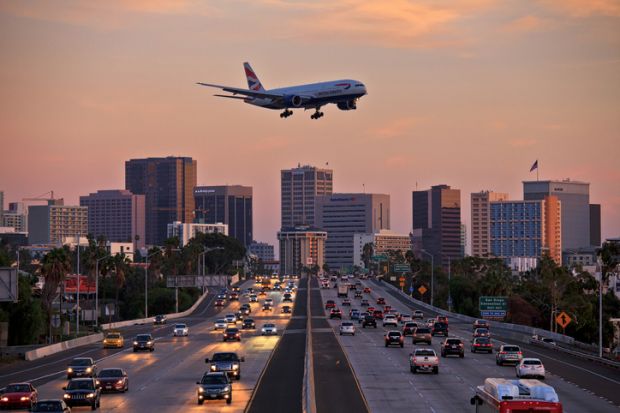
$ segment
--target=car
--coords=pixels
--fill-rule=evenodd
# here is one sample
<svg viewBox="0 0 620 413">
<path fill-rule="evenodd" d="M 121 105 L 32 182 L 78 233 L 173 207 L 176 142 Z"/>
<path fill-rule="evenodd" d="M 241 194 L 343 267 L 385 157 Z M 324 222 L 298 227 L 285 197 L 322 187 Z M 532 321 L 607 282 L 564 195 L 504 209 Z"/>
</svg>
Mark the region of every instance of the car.
<svg viewBox="0 0 620 413">
<path fill-rule="evenodd" d="M 101 389 L 94 378 L 76 378 L 70 380 L 62 389 L 64 390 L 64 394 L 63 398 L 65 402 L 69 407 L 80 406 L 90 406 L 93 411 L 100 407 Z"/>
<path fill-rule="evenodd" d="M 518 345 L 506 344 L 501 345 L 496 353 L 496 364 L 501 366 L 505 364 L 510 363 L 519 364 L 523 358 L 521 349 Z"/>
<path fill-rule="evenodd" d="M 89 357 L 78 357 L 73 359 L 69 364 L 67 370 L 67 380 L 77 377 L 95 377 L 97 373 L 97 366 L 93 358 Z"/>
<path fill-rule="evenodd" d="M 120 332 L 108 332 L 105 336 L 104 340 L 103 341 L 103 347 L 104 349 L 109 348 L 123 348 L 124 346 L 124 339 Z"/>
<path fill-rule="evenodd" d="M 523 358 L 516 366 L 516 376 L 519 378 L 525 378 L 529 377 L 536 378 L 543 380 L 545 379 L 546 374 L 544 366 L 540 359 L 536 358 Z"/>
<path fill-rule="evenodd" d="M 410 371 L 415 374 L 421 371 L 432 371 L 433 374 L 438 374 L 439 370 L 439 359 L 435 351 L 431 348 L 419 348 L 409 355 Z"/>
<path fill-rule="evenodd" d="M 175 324 L 173 331 L 173 336 L 177 337 L 178 336 L 189 336 L 189 329 L 187 325 L 182 323 L 177 323 L 179 324 Z"/>
<path fill-rule="evenodd" d="M 369 314 L 364 317 L 362 321 L 362 327 L 365 328 L 367 327 L 365 326 L 372 326 L 375 328 L 377 328 L 377 323 L 375 317 Z"/>
<path fill-rule="evenodd" d="M 138 352 L 136 351 L 143 350 L 153 352 L 154 350 L 154 341 L 153 337 L 149 334 L 139 334 L 134 338 L 133 345 L 133 352 Z"/>
<path fill-rule="evenodd" d="M 234 286 L 230 289 L 234 292 L 239 293 L 240 291 L 240 287 L 238 286 Z"/>
<path fill-rule="evenodd" d="M 154 325 L 161 325 L 166 324 L 167 320 L 167 317 L 164 315 L 158 315 L 154 317 Z"/>
<path fill-rule="evenodd" d="M 205 400 L 224 399 L 228 405 L 232 403 L 232 384 L 227 374 L 220 372 L 208 372 L 203 375 L 202 380 L 195 382 L 198 386 L 196 392 L 197 401 L 198 405 L 202 405 Z"/>
<path fill-rule="evenodd" d="M 237 318 L 235 314 L 229 313 L 230 314 L 226 314 L 224 318 L 227 324 L 236 324 L 237 320 Z"/>
<path fill-rule="evenodd" d="M 544 337 L 540 335 L 534 335 L 529 340 L 530 344 L 541 344 L 547 346 L 556 346 L 556 342 L 551 338 Z"/>
<path fill-rule="evenodd" d="M 371 289 L 369 287 L 365 287 L 363 290 L 364 293 L 369 294 L 371 293 Z"/>
<path fill-rule="evenodd" d="M 100 387 L 102 392 L 106 391 L 121 392 L 127 392 L 129 389 L 129 382 L 128 375 L 126 371 L 120 368 L 105 368 L 100 371 L 97 376 L 97 383 Z"/>
<path fill-rule="evenodd" d="M 446 338 L 449 334 L 449 332 L 448 325 L 442 322 L 435 322 L 432 327 L 431 332 L 432 336 L 441 335 L 445 336 Z"/>
<path fill-rule="evenodd" d="M 385 305 L 383 309 L 384 314 L 385 313 L 390 313 L 388 312 L 392 311 L 392 306 L 390 305 Z"/>
<path fill-rule="evenodd" d="M 366 299 L 362 299 L 360 303 L 361 306 L 365 306 L 368 307 L 369 305 L 369 301 Z"/>
<path fill-rule="evenodd" d="M 391 314 L 387 314 L 383 319 L 383 327 L 390 325 L 394 327 L 397 327 L 398 325 L 397 317 Z"/>
<path fill-rule="evenodd" d="M 418 327 L 418 323 L 409 321 L 411 322 L 408 322 L 404 323 L 402 331 L 404 336 L 409 336 L 413 334 L 414 329 Z"/>
<path fill-rule="evenodd" d="M 219 352 L 213 354 L 212 358 L 206 358 L 205 363 L 209 364 L 209 372 L 222 372 L 228 375 L 230 378 L 241 379 L 241 363 L 245 361 L 245 357 L 240 357 L 236 352 Z"/>
<path fill-rule="evenodd" d="M 423 319 L 424 317 L 424 315 L 422 311 L 420 310 L 415 310 L 412 315 L 412 318 L 415 319 Z"/>
<path fill-rule="evenodd" d="M 435 322 L 435 318 L 428 318 L 425 323 L 427 327 L 432 328 Z"/>
<path fill-rule="evenodd" d="M 333 300 L 327 300 L 325 306 L 326 311 L 328 309 L 335 308 L 336 306 L 335 301 Z"/>
<path fill-rule="evenodd" d="M 214 330 L 224 329 L 227 328 L 228 324 L 225 319 L 217 319 L 214 324 Z"/>
<path fill-rule="evenodd" d="M 329 318 L 331 319 L 335 318 L 342 319 L 342 313 L 340 309 L 336 308 L 332 308 L 330 312 Z"/>
<path fill-rule="evenodd" d="M 487 337 L 478 337 L 471 340 L 470 351 L 473 353 L 482 352 L 486 352 L 490 354 L 492 353 L 492 345 L 491 340 Z"/>
<path fill-rule="evenodd" d="M 446 316 L 439 316 L 439 314 L 436 318 L 436 322 L 443 323 L 447 325 L 449 324 L 448 321 L 448 317 Z"/>
<path fill-rule="evenodd" d="M 277 335 L 277 328 L 275 324 L 271 323 L 265 323 L 261 329 L 261 335 L 265 336 L 266 335 Z"/>
<path fill-rule="evenodd" d="M 362 292 L 358 290 L 357 290 L 354 295 L 354 298 L 358 299 L 357 298 L 361 299 L 363 296 Z"/>
<path fill-rule="evenodd" d="M 264 304 L 262 308 L 262 310 L 263 312 L 268 311 L 273 311 L 273 310 L 272 306 L 268 304 Z"/>
<path fill-rule="evenodd" d="M 477 328 L 473 333 L 473 337 L 490 337 L 490 332 L 488 329 L 484 328 Z"/>
<path fill-rule="evenodd" d="M 286 305 L 283 305 L 281 309 L 281 313 L 286 313 L 290 314 L 292 311 L 290 306 Z"/>
<path fill-rule="evenodd" d="M 402 324 L 404 324 L 407 322 L 411 322 L 413 319 L 411 315 L 403 314 L 401 314 L 399 318 L 399 322 Z"/>
<path fill-rule="evenodd" d="M 260 290 L 258 296 L 259 294 L 259 298 L 260 297 L 266 296 L 266 292 L 264 288 Z"/>
<path fill-rule="evenodd" d="M 254 320 L 250 318 L 245 318 L 247 319 L 244 319 L 242 324 L 241 327 L 243 329 L 255 329 L 255 322 Z"/>
<path fill-rule="evenodd" d="M 232 301 L 239 300 L 239 296 L 238 292 L 231 292 L 228 297 L 229 301 Z"/>
<path fill-rule="evenodd" d="M 240 311 L 245 315 L 249 315 L 252 311 L 250 304 L 246 303 L 240 307 Z"/>
<path fill-rule="evenodd" d="M 367 309 L 368 312 L 372 314 L 375 310 L 376 310 L 374 306 L 369 306 Z"/>
<path fill-rule="evenodd" d="M 225 305 L 225 303 L 223 299 L 216 299 L 214 304 L 216 307 L 220 307 Z"/>
<path fill-rule="evenodd" d="M 384 339 L 385 347 L 387 347 L 391 345 L 399 345 L 401 348 L 404 347 L 404 337 L 400 331 L 394 330 L 390 330 L 385 334 Z"/>
<path fill-rule="evenodd" d="M 384 317 L 383 313 L 382 311 L 377 309 L 372 312 L 373 316 L 377 319 L 381 319 L 381 321 Z"/>
<path fill-rule="evenodd" d="M 377 297 L 376 304 L 379 305 L 384 305 L 386 304 L 385 299 L 386 298 L 380 297 L 378 299 Z"/>
<path fill-rule="evenodd" d="M 235 316 L 237 321 L 241 321 L 243 320 L 245 316 L 242 310 L 241 309 L 235 313 Z"/>
<path fill-rule="evenodd" d="M 351 300 L 347 298 L 344 298 L 342 302 L 342 306 L 351 306 Z"/>
<path fill-rule="evenodd" d="M 0 408 L 4 409 L 8 409 L 31 408 L 32 405 L 38 401 L 38 393 L 32 384 L 23 382 L 25 383 L 13 383 L 8 385 L 4 388 L 0 398 Z"/>
<path fill-rule="evenodd" d="M 268 298 L 264 300 L 264 304 L 272 306 L 274 305 L 273 299 L 272 298 Z"/>
<path fill-rule="evenodd" d="M 231 327 L 224 329 L 223 338 L 223 342 L 229 341 L 231 341 L 229 340 L 241 342 L 241 337 L 240 330 L 237 328 Z"/>
<path fill-rule="evenodd" d="M 258 298 L 256 294 L 250 294 L 249 299 L 249 300 L 251 303 L 255 303 L 258 302 Z"/>
<path fill-rule="evenodd" d="M 36 413 L 40 413 L 44 412 L 49 413 L 71 413 L 71 410 L 68 406 L 63 400 L 57 399 L 43 399 L 45 400 L 40 400 L 33 404 L 29 412 Z"/>
<path fill-rule="evenodd" d="M 291 293 L 285 293 L 283 296 L 283 302 L 291 302 L 293 301 Z"/>
<path fill-rule="evenodd" d="M 422 327 L 418 326 L 418 327 L 414 329 L 411 335 L 412 337 L 412 344 L 416 344 L 420 342 L 427 343 L 425 344 L 432 345 L 432 334 L 430 329 L 426 327 Z"/>
<path fill-rule="evenodd" d="M 355 335 L 355 327 L 353 323 L 351 322 L 346 322 L 346 321 L 341 323 L 339 330 L 340 335 L 348 334 Z"/>
<path fill-rule="evenodd" d="M 227 296 L 225 293 L 219 293 L 216 297 L 216 299 L 221 300 L 222 300 L 223 303 L 226 300 Z"/>
<path fill-rule="evenodd" d="M 367 312 L 360 312 L 359 317 L 357 320 L 359 324 L 360 323 L 361 324 L 366 316 L 371 316 L 371 314 Z"/>
<path fill-rule="evenodd" d="M 353 320 L 359 320 L 360 318 L 360 312 L 358 311 L 354 311 L 350 313 L 350 319 Z"/>
<path fill-rule="evenodd" d="M 474 321 L 473 326 L 473 330 L 475 330 L 478 328 L 484 328 L 489 329 L 490 327 L 490 325 L 488 321 L 483 319 L 478 319 Z"/>
<path fill-rule="evenodd" d="M 446 338 L 442 343 L 440 352 L 442 357 L 446 357 L 452 354 L 458 355 L 460 358 L 464 358 L 464 344 L 461 339 L 455 338 Z"/>
</svg>

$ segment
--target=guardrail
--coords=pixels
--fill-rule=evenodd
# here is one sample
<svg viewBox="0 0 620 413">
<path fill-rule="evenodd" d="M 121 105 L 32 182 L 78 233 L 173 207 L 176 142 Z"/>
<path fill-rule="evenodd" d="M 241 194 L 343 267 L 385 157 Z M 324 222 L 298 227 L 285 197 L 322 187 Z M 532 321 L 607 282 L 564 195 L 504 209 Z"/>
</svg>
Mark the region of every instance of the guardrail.
<svg viewBox="0 0 620 413">
<path fill-rule="evenodd" d="M 557 342 L 572 346 L 576 346 L 589 347 L 590 345 L 576 341 L 573 337 L 571 337 L 539 328 L 509 323 L 495 321 L 488 322 L 492 328 L 498 330 L 502 330 L 502 334 L 516 340 L 525 340 L 523 336 L 530 337 L 534 335 L 539 335 L 553 339 Z M 385 285 L 402 297 L 407 299 L 417 306 L 422 307 L 442 315 L 472 324 L 477 318 L 471 317 L 466 315 L 450 312 L 423 302 L 412 297 L 402 291 L 395 286 L 388 282 L 382 282 L 377 285 Z M 561 346 L 551 346 L 540 343 L 532 342 L 532 344 L 562 352 L 578 357 L 616 368 L 620 368 L 620 363 L 609 359 L 599 357 L 595 355 L 572 350 Z"/>
</svg>

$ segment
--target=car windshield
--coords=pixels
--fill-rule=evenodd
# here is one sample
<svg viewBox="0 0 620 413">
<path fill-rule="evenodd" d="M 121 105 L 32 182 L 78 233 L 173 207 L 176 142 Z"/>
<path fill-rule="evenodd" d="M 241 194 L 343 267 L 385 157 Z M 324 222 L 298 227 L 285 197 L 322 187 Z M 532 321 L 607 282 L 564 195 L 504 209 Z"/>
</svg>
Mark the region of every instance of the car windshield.
<svg viewBox="0 0 620 413">
<path fill-rule="evenodd" d="M 415 331 L 416 334 L 430 334 L 430 330 L 427 328 L 417 328 Z"/>
<path fill-rule="evenodd" d="M 75 359 L 69 364 L 72 366 L 90 366 L 92 363 L 90 359 Z"/>
<path fill-rule="evenodd" d="M 489 344 L 490 342 L 491 341 L 487 338 L 479 338 L 475 339 L 475 342 L 479 344 Z"/>
<path fill-rule="evenodd" d="M 8 385 L 5 389 L 5 393 L 23 393 L 30 392 L 30 386 L 27 384 L 11 384 L 13 385 Z"/>
<path fill-rule="evenodd" d="M 63 410 L 61 401 L 40 401 L 42 402 L 37 402 L 33 407 L 31 411 L 34 412 L 56 412 L 61 411 Z"/>
<path fill-rule="evenodd" d="M 223 361 L 238 361 L 238 356 L 234 353 L 217 353 L 213 355 L 212 361 L 216 362 Z"/>
<path fill-rule="evenodd" d="M 223 319 L 220 319 L 216 320 L 216 323 L 225 323 L 225 320 Z"/>
<path fill-rule="evenodd" d="M 186 325 L 184 324 L 176 324 L 175 327 L 177 329 L 182 329 L 186 328 Z"/>
<path fill-rule="evenodd" d="M 407 322 L 406 324 L 405 322 L 405 327 L 409 328 L 413 328 L 417 327 L 417 324 L 413 322 Z"/>
<path fill-rule="evenodd" d="M 204 385 L 211 385 L 226 384 L 227 382 L 226 377 L 223 375 L 214 375 L 208 374 L 204 376 L 203 377 L 201 383 Z"/>
<path fill-rule="evenodd" d="M 137 341 L 150 341 L 152 339 L 150 335 L 138 335 L 136 338 Z"/>
<path fill-rule="evenodd" d="M 401 333 L 399 332 L 390 332 L 389 331 L 388 336 L 393 337 L 400 337 L 401 335 Z"/>
<path fill-rule="evenodd" d="M 503 351 L 510 352 L 519 352 L 520 350 L 521 349 L 517 346 L 504 346 L 503 349 Z"/>
<path fill-rule="evenodd" d="M 273 324 L 265 324 L 264 327 L 268 328 L 272 328 L 276 326 Z"/>
<path fill-rule="evenodd" d="M 483 328 L 478 328 L 480 329 L 476 329 L 477 332 L 481 334 L 485 334 L 489 331 L 488 330 Z"/>
<path fill-rule="evenodd" d="M 92 380 L 71 380 L 67 386 L 67 390 L 95 390 L 95 388 L 94 384 Z"/>
<path fill-rule="evenodd" d="M 103 378 L 122 377 L 123 373 L 121 369 L 103 369 L 98 375 L 99 378 Z"/>
<path fill-rule="evenodd" d="M 254 320 L 252 319 L 248 318 L 244 320 L 244 324 L 250 324 L 254 323 Z"/>
<path fill-rule="evenodd" d="M 523 361 L 524 366 L 525 365 L 540 365 L 542 364 L 540 360 L 534 359 L 527 359 Z"/>
<path fill-rule="evenodd" d="M 120 334 L 108 334 L 107 337 L 109 339 L 118 339 L 120 338 Z"/>
<path fill-rule="evenodd" d="M 456 343 L 456 345 L 461 344 L 461 340 L 457 339 L 450 339 L 446 340 L 446 343 L 451 345 L 455 345 Z"/>
<path fill-rule="evenodd" d="M 435 356 L 435 354 L 433 350 L 423 349 L 419 350 L 416 350 L 415 352 L 415 356 Z"/>
<path fill-rule="evenodd" d="M 441 329 L 446 328 L 446 324 L 439 322 L 438 322 L 434 324 L 434 328 L 439 329 Z"/>
<path fill-rule="evenodd" d="M 348 327 L 353 326 L 353 323 L 347 322 L 343 322 L 341 325 L 344 327 Z"/>
<path fill-rule="evenodd" d="M 239 330 L 236 328 L 228 328 L 227 330 L 226 328 L 226 333 L 230 334 L 234 334 L 238 333 Z"/>
</svg>

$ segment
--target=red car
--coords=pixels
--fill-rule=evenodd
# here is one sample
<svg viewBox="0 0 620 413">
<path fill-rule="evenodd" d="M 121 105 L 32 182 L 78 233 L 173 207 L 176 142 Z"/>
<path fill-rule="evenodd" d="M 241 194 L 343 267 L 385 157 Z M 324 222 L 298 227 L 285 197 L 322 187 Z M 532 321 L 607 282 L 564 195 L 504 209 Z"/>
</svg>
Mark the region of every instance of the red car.
<svg viewBox="0 0 620 413">
<path fill-rule="evenodd" d="M 215 306 L 224 306 L 224 300 L 222 299 L 217 299 L 215 302 Z"/>
<path fill-rule="evenodd" d="M 448 317 L 444 316 L 437 316 L 436 318 L 436 322 L 442 323 L 446 323 L 444 324 L 448 325 Z"/>
<path fill-rule="evenodd" d="M 365 287 L 363 290 L 363 292 L 369 294 L 371 293 L 371 289 L 369 287 Z"/>
<path fill-rule="evenodd" d="M 384 298 L 383 297 L 379 297 L 378 299 L 377 297 L 376 304 L 379 305 L 385 305 L 386 303 Z"/>
<path fill-rule="evenodd" d="M 0 408 L 4 409 L 15 408 L 29 408 L 38 400 L 38 391 L 29 383 L 15 383 L 7 385 L 0 399 Z"/>
<path fill-rule="evenodd" d="M 368 312 L 372 314 L 375 310 L 375 307 L 373 306 L 369 306 L 367 309 Z"/>
<path fill-rule="evenodd" d="M 100 371 L 97 376 L 97 382 L 101 387 L 102 392 L 109 391 L 120 392 L 124 392 L 128 391 L 129 387 L 129 382 L 127 373 L 123 369 L 119 368 L 105 368 Z"/>
<path fill-rule="evenodd" d="M 326 302 L 325 309 L 335 308 L 336 306 L 334 301 L 332 300 L 327 300 Z"/>
<path fill-rule="evenodd" d="M 380 310 L 374 310 L 372 314 L 375 319 L 383 319 L 383 312 Z"/>
<path fill-rule="evenodd" d="M 389 305 L 385 305 L 383 311 L 386 313 L 391 311 L 392 309 L 393 308 Z"/>
</svg>

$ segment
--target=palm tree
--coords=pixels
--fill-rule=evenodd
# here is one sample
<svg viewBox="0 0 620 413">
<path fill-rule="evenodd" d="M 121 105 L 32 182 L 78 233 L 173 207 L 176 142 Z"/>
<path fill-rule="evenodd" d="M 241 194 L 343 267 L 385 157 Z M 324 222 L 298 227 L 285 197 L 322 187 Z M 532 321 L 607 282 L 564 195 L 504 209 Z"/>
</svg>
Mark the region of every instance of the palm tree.
<svg viewBox="0 0 620 413">
<path fill-rule="evenodd" d="M 61 248 L 56 248 L 47 253 L 43 258 L 42 271 L 45 281 L 41 295 L 41 300 L 48 317 L 49 329 L 50 333 L 49 338 L 51 338 L 51 323 L 53 307 L 53 302 L 57 296 L 59 285 L 65 280 L 66 276 L 72 269 L 71 256 L 66 246 Z"/>
<path fill-rule="evenodd" d="M 365 268 L 369 269 L 371 259 L 374 254 L 374 247 L 373 243 L 366 243 L 363 247 L 362 256 L 362 260 L 365 264 Z"/>
<path fill-rule="evenodd" d="M 114 274 L 115 286 L 115 308 L 118 308 L 119 294 L 120 290 L 124 287 L 126 279 L 126 275 L 129 269 L 130 260 L 122 253 L 117 253 L 112 259 L 112 270 Z"/>
</svg>

